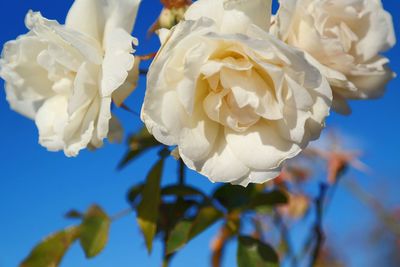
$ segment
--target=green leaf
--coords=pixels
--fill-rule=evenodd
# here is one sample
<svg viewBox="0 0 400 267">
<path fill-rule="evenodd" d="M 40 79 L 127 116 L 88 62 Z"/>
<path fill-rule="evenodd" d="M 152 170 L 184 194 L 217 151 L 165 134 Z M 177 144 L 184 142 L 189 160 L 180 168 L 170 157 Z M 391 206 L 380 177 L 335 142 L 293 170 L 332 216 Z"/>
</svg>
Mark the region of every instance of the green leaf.
<svg viewBox="0 0 400 267">
<path fill-rule="evenodd" d="M 127 199 L 130 204 L 134 206 L 135 206 L 138 198 L 141 193 L 142 193 L 144 186 L 143 184 L 138 184 L 140 185 L 133 186 L 129 191 L 127 195 Z"/>
<path fill-rule="evenodd" d="M 63 257 L 68 249 L 71 245 L 79 236 L 79 227 L 72 227 L 56 233 L 50 236 L 45 239 L 33 249 L 29 256 L 21 263 L 20 267 L 54 267 L 59 265 Z"/>
<path fill-rule="evenodd" d="M 197 215 L 194 220 L 188 236 L 188 241 L 190 240 L 199 234 L 219 220 L 219 219 L 223 217 L 223 213 L 216 209 L 215 207 L 211 206 L 205 206 L 200 209 Z"/>
<path fill-rule="evenodd" d="M 232 185 L 226 184 L 221 186 L 214 192 L 213 197 L 222 205 L 227 209 L 230 210 L 236 209 L 248 204 L 252 195 L 254 192 L 254 186 L 250 184 L 247 188 L 237 185 Z"/>
<path fill-rule="evenodd" d="M 125 154 L 123 158 L 118 165 L 118 169 L 122 169 L 123 168 L 130 162 L 140 155 L 144 152 L 153 147 L 159 146 L 160 144 L 148 131 L 145 126 L 142 130 L 137 133 L 129 138 L 129 146 L 130 150 Z"/>
<path fill-rule="evenodd" d="M 95 206 L 90 207 L 87 213 L 85 214 L 84 219 L 81 225 L 81 231 L 80 242 L 83 249 L 87 258 L 92 258 L 99 254 L 104 248 L 108 240 L 109 229 L 111 223 L 110 219 L 104 211 L 98 206 L 94 205 Z"/>
<path fill-rule="evenodd" d="M 174 228 L 171 232 L 167 242 L 167 254 L 173 253 L 182 247 L 191 240 L 199 234 L 215 223 L 223 217 L 223 213 L 218 210 L 214 207 L 210 206 L 205 206 L 200 209 L 197 214 L 193 220 L 183 220 L 176 224 Z"/>
<path fill-rule="evenodd" d="M 159 217 L 157 225 L 157 233 L 162 232 L 168 233 L 172 231 L 176 224 L 186 217 L 185 216 L 188 209 L 192 208 L 194 206 L 198 206 L 198 202 L 192 200 L 178 199 L 174 202 L 170 203 L 162 202 L 159 209 Z"/>
<path fill-rule="evenodd" d="M 73 219 L 79 219 L 83 218 L 83 214 L 80 212 L 76 210 L 72 210 L 68 211 L 65 215 L 66 218 Z"/>
<path fill-rule="evenodd" d="M 279 267 L 279 259 L 276 253 L 272 247 L 258 240 L 251 237 L 243 236 L 238 237 L 238 241 L 237 257 L 238 267 Z"/>
<path fill-rule="evenodd" d="M 185 245 L 188 241 L 189 232 L 191 228 L 192 224 L 192 221 L 188 220 L 184 220 L 180 222 L 179 222 L 171 232 L 169 236 L 168 240 L 166 244 L 166 252 L 168 255 L 178 250 Z"/>
<path fill-rule="evenodd" d="M 204 193 L 197 189 L 196 188 L 184 185 L 171 185 L 173 186 L 168 186 L 163 188 L 161 192 L 161 194 L 165 196 L 170 195 L 181 197 L 190 196 L 205 196 Z"/>
<path fill-rule="evenodd" d="M 275 191 L 267 192 L 263 192 L 259 193 L 252 198 L 249 207 L 254 209 L 256 208 L 260 208 L 274 206 L 274 205 L 287 204 L 288 202 L 288 198 L 287 194 L 280 190 L 273 190 Z"/>
<path fill-rule="evenodd" d="M 161 158 L 152 169 L 148 175 L 147 180 L 142 191 L 142 198 L 140 203 L 137 209 L 137 216 L 138 223 L 144 235 L 147 248 L 151 253 L 153 240 L 156 233 L 157 223 L 158 218 L 159 214 L 160 196 L 161 191 L 160 186 L 164 160 L 164 158 Z"/>
</svg>

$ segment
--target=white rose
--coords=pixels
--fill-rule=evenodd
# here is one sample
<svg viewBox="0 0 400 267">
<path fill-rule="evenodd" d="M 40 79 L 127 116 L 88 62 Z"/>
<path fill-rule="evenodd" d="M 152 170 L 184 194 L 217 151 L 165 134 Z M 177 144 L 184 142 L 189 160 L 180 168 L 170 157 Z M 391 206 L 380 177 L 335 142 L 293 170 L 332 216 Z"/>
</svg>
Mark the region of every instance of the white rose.
<svg viewBox="0 0 400 267">
<path fill-rule="evenodd" d="M 186 19 L 173 28 L 171 32 L 162 34 L 163 45 L 149 69 L 147 89 L 142 112 L 142 119 L 155 138 L 166 145 L 177 145 L 181 157 L 187 166 L 207 176 L 211 181 L 238 184 L 245 186 L 249 183 L 262 183 L 277 176 L 284 161 L 295 156 L 312 140 L 318 137 L 328 114 L 332 96 L 328 82 L 322 78 L 319 71 L 307 62 L 302 52 L 288 46 L 268 33 L 271 2 L 262 0 L 229 0 L 199 0 L 190 7 L 185 15 Z"/>
<path fill-rule="evenodd" d="M 395 76 L 388 66 L 389 60 L 379 54 L 393 46 L 396 43 L 391 15 L 384 10 L 380 0 L 281 0 L 279 10 L 272 31 L 288 44 L 299 48 L 307 52 L 315 59 L 314 63 L 328 79 L 332 87 L 334 98 L 333 107 L 339 112 L 346 114 L 350 113 L 350 109 L 347 103 L 346 99 L 366 99 L 379 97 L 383 94 L 386 83 Z"/>
<path fill-rule="evenodd" d="M 30 11 L 27 15 L 25 22 L 29 32 L 5 44 L 0 62 L 0 75 L 5 81 L 5 87 L 8 101 L 14 110 L 34 120 L 39 130 L 39 142 L 49 150 L 54 151 L 63 150 L 67 156 L 76 156 L 81 149 L 88 147 L 99 148 L 109 133 L 115 138 L 119 135 L 111 132 L 116 127 L 109 129 L 109 122 L 112 117 L 110 107 L 112 99 L 118 106 L 134 88 L 138 72 L 135 62 L 133 44 L 137 45 L 137 40 L 130 35 L 136 16 L 139 0 L 76 0 L 68 13 L 65 26 L 44 18 L 39 13 Z M 110 124 L 118 126 L 114 117 Z"/>
</svg>

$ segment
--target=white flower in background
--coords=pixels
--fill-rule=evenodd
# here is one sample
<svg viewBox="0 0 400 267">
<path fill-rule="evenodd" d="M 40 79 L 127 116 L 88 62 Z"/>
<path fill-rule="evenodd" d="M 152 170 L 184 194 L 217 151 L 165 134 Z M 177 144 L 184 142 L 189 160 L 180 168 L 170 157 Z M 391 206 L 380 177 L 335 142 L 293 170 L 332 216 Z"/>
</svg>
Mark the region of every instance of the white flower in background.
<svg viewBox="0 0 400 267">
<path fill-rule="evenodd" d="M 76 156 L 80 150 L 89 147 L 100 147 L 107 136 L 118 137 L 113 131 L 118 130 L 118 124 L 111 114 L 111 100 L 119 106 L 134 88 L 138 73 L 133 54 L 134 50 L 133 45 L 137 45 L 137 40 L 130 35 L 136 16 L 140 0 L 76 0 L 68 13 L 65 25 L 61 25 L 57 22 L 43 18 L 40 13 L 31 11 L 27 14 L 25 22 L 29 32 L 5 44 L 0 62 L 0 75 L 5 81 L 5 87 L 8 101 L 14 110 L 34 120 L 39 130 L 39 143 L 52 151 L 64 150 L 66 156 Z"/>
<path fill-rule="evenodd" d="M 284 161 L 297 155 L 310 141 L 318 137 L 330 108 L 332 96 L 328 82 L 323 78 L 318 70 L 308 63 L 301 51 L 290 47 L 269 34 L 271 1 L 261 0 L 199 0 L 190 7 L 182 21 L 170 31 L 161 32 L 163 43 L 161 49 L 149 69 L 147 89 L 141 118 L 157 140 L 167 145 L 177 145 L 181 157 L 188 167 L 197 171 L 208 177 L 212 181 L 246 185 L 250 183 L 262 183 L 277 176 Z"/>
<path fill-rule="evenodd" d="M 280 0 L 280 7 L 272 31 L 288 44 L 299 48 L 309 53 L 314 59 L 310 59 L 328 79 L 332 87 L 334 98 L 333 106 L 338 112 L 346 114 L 350 113 L 350 109 L 347 103 L 346 99 L 363 99 L 376 98 L 382 96 L 386 83 L 395 76 L 387 65 L 389 60 L 379 54 L 393 46 L 396 43 L 391 15 L 383 9 L 381 0 Z"/>
</svg>

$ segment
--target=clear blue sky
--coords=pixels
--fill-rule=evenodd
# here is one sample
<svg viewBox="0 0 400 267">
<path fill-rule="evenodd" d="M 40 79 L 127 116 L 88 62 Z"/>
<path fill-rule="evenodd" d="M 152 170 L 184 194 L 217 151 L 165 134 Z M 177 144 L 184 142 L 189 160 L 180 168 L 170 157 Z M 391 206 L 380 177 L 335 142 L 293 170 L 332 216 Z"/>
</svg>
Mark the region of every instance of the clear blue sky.
<svg viewBox="0 0 400 267">
<path fill-rule="evenodd" d="M 117 172 L 115 166 L 125 151 L 125 145 L 108 145 L 94 153 L 85 151 L 78 158 L 70 159 L 59 153 L 49 153 L 37 143 L 37 131 L 33 122 L 11 111 L 5 99 L 4 90 L 0 89 L 0 143 L 0 267 L 12 267 L 17 265 L 40 239 L 50 233 L 71 224 L 61 216 L 71 208 L 85 210 L 91 203 L 99 203 L 111 214 L 127 207 L 124 195 L 130 186 L 143 179 L 153 160 L 154 153 L 149 153 L 121 172 Z M 387 94 L 381 100 L 352 103 L 354 111 L 350 118 L 334 115 L 329 118 L 328 124 L 356 140 L 366 152 L 363 160 L 378 174 L 372 177 L 353 172 L 363 186 L 378 197 L 385 197 L 389 206 L 400 203 L 400 196 L 396 190 L 400 184 L 400 79 L 390 82 Z M 113 224 L 109 244 L 102 255 L 93 260 L 86 261 L 80 249 L 77 245 L 68 253 L 62 266 L 68 267 L 93 266 L 99 267 L 152 266 L 160 266 L 161 245 L 157 242 L 153 254 L 148 257 L 133 214 Z M 45 17 L 62 21 L 73 0 L 40 0 L 0 1 L 0 44 L 26 32 L 24 24 L 24 16 L 29 9 L 42 12 Z M 370 212 L 352 198 L 346 190 L 340 189 L 334 203 L 327 216 L 325 225 L 328 229 L 328 241 L 340 245 L 346 244 L 354 234 L 362 235 L 362 228 L 371 218 Z M 208 266 L 210 238 L 217 228 L 213 227 L 210 231 L 196 239 L 175 257 L 173 266 L 180 267 L 188 266 L 195 267 Z M 143 0 L 134 33 L 140 39 L 139 54 L 156 51 L 158 40 L 145 38 L 147 28 L 154 22 L 161 8 L 158 0 Z M 385 0 L 384 5 L 393 15 L 398 38 L 400 36 L 400 2 L 396 0 Z M 341 251 L 347 259 L 353 250 L 352 266 L 363 266 L 368 255 L 353 247 Z M 138 118 L 123 111 L 118 111 L 127 131 L 131 132 L 139 128 L 141 124 Z M 188 182 L 209 191 L 213 186 L 208 180 L 190 171 Z M 138 112 L 143 98 L 144 86 L 143 80 L 138 89 L 127 103 Z M 392 60 L 391 67 L 400 74 L 400 48 L 397 46 L 387 54 Z M 235 266 L 235 244 L 229 247 L 224 266 Z M 174 174 L 175 166 L 172 159 L 165 170 L 170 174 Z M 173 181 L 175 175 L 167 175 L 165 183 Z M 2 80 L 0 88 L 4 88 Z"/>
</svg>

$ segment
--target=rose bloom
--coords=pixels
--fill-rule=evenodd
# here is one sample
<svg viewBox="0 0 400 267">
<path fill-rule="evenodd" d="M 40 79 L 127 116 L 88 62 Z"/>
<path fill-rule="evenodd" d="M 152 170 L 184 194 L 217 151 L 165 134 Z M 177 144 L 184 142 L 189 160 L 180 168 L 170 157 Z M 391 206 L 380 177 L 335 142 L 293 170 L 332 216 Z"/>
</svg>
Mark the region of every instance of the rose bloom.
<svg viewBox="0 0 400 267">
<path fill-rule="evenodd" d="M 185 19 L 171 30 L 161 32 L 162 46 L 149 69 L 146 95 L 141 116 L 149 131 L 161 142 L 167 145 L 176 145 L 182 159 L 188 167 L 197 171 L 208 177 L 211 181 L 238 184 L 245 186 L 250 183 L 262 183 L 277 176 L 284 161 L 297 155 L 310 141 L 318 137 L 330 108 L 332 95 L 329 85 L 317 69 L 307 62 L 303 53 L 290 47 L 268 33 L 271 2 L 262 0 L 199 0 L 190 7 L 185 15 Z"/>
<path fill-rule="evenodd" d="M 43 18 L 40 13 L 30 11 L 26 17 L 25 24 L 30 31 L 5 44 L 0 62 L 0 75 L 5 81 L 7 99 L 12 109 L 34 120 L 38 128 L 40 144 L 52 151 L 64 150 L 66 156 L 76 156 L 81 149 L 88 147 L 100 147 L 107 135 L 118 136 L 115 132 L 120 126 L 112 117 L 110 107 L 112 99 L 119 106 L 135 86 L 138 74 L 135 62 L 133 44 L 137 44 L 137 40 L 130 36 L 140 0 L 108 0 L 104 1 L 92 0 L 76 0 L 68 14 L 65 26 L 54 21 Z"/>
<path fill-rule="evenodd" d="M 349 99 L 363 99 L 376 98 L 382 96 L 386 84 L 395 76 L 388 66 L 388 59 L 379 54 L 395 45 L 395 38 L 392 19 L 390 14 L 384 10 L 380 0 L 280 0 L 280 5 L 272 31 L 288 44 L 299 48 L 309 53 L 316 60 L 310 59 L 328 79 L 331 85 L 334 97 L 333 106 L 336 111 L 345 114 L 351 113 L 347 101 Z"/>
</svg>

